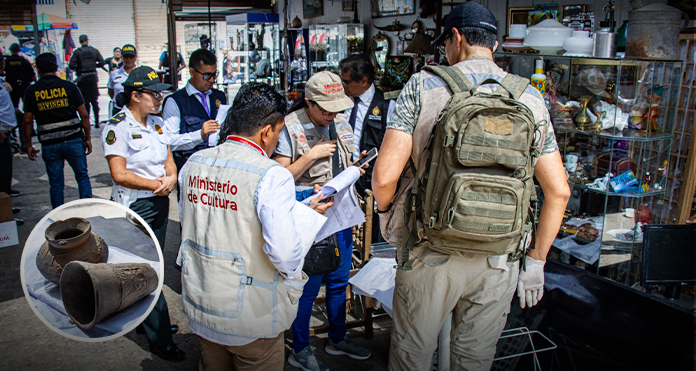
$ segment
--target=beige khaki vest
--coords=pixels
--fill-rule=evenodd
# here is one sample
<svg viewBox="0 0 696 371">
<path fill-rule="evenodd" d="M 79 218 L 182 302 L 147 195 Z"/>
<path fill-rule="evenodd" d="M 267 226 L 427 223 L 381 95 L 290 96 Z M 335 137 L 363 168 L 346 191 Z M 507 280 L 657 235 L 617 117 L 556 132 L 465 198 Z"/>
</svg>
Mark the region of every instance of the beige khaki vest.
<svg viewBox="0 0 696 371">
<path fill-rule="evenodd" d="M 259 183 L 269 169 L 280 164 L 263 156 L 256 150 L 246 145 L 234 142 L 226 142 L 216 147 L 198 152 L 191 156 L 181 174 L 182 220 L 182 244 L 180 250 L 182 261 L 182 295 L 184 312 L 192 321 L 220 333 L 257 338 L 275 337 L 290 327 L 296 316 L 298 299 L 302 292 L 302 284 L 296 285 L 297 281 L 285 280 L 274 267 L 263 249 L 264 240 L 261 225 L 256 212 L 256 191 Z"/>
<path fill-rule="evenodd" d="M 425 147 L 435 125 L 439 114 L 444 108 L 452 94 L 443 80 L 428 71 L 420 71 L 420 111 L 413 134 L 413 144 L 411 157 L 416 165 L 419 178 L 422 179 L 428 169 L 427 162 L 430 157 L 430 151 Z M 386 241 L 394 246 L 401 247 L 406 238 L 403 225 L 404 215 L 403 205 L 410 190 L 414 187 L 416 182 L 408 162 L 401 176 L 400 186 L 392 200 L 393 204 L 392 208 L 386 213 L 386 217 L 381 215 L 380 220 L 382 234 Z M 477 73 L 498 75 L 503 76 L 507 74 L 492 61 L 478 59 L 455 64 L 466 74 Z M 538 123 L 544 121 L 546 117 L 543 113 L 546 109 L 544 102 L 525 92 L 519 100 L 529 107 Z M 419 214 L 417 220 L 420 240 L 423 240 L 422 229 L 422 220 Z M 543 145 L 545 137 L 545 130 L 542 130 L 539 140 Z M 494 90 L 481 88 L 481 91 L 491 92 Z M 438 249 L 430 244 L 429 247 Z M 431 80 L 424 84 L 427 79 Z"/>
<path fill-rule="evenodd" d="M 285 117 L 285 124 L 291 139 L 292 155 L 292 162 L 294 162 L 300 157 L 306 153 L 321 139 L 321 136 L 303 108 L 291 113 Z M 337 134 L 337 142 L 340 152 L 341 168 L 346 168 L 350 161 L 353 152 L 356 151 L 353 139 L 353 131 L 348 122 L 349 117 L 344 114 L 338 114 L 334 120 Z M 326 157 L 315 162 L 296 182 L 297 185 L 301 185 L 310 186 L 316 184 L 323 184 L 332 178 L 332 157 Z"/>
</svg>

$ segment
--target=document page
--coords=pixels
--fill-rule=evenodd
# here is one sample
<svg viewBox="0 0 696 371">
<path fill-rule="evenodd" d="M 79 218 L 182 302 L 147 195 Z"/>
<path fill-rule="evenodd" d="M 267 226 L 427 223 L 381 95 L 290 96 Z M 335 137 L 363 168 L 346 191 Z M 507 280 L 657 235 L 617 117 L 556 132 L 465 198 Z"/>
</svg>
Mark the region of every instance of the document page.
<svg viewBox="0 0 696 371">
<path fill-rule="evenodd" d="M 305 256 L 314 242 L 315 238 L 327 221 L 326 217 L 297 201 L 292 211 L 295 228 L 300 236 L 303 254 Z"/>
<path fill-rule="evenodd" d="M 229 109 L 230 109 L 231 105 L 220 105 L 215 120 L 221 125 L 223 124 L 227 115 Z M 209 134 L 207 139 L 209 147 L 213 147 L 217 145 L 218 140 L 219 136 L 219 130 Z"/>
<path fill-rule="evenodd" d="M 337 232 L 365 222 L 365 216 L 360 206 L 352 186 L 340 191 L 334 195 L 334 201 L 333 206 L 328 209 L 325 215 L 328 219 L 317 235 L 315 241 L 320 241 Z"/>
<path fill-rule="evenodd" d="M 343 190 L 347 189 L 359 179 L 360 172 L 357 166 L 350 166 L 328 182 L 321 188 L 320 192 L 322 192 L 325 198 L 329 197 Z M 317 196 L 312 195 L 301 202 L 308 205 L 312 199 Z M 334 200 L 334 206 L 337 204 Z"/>
</svg>

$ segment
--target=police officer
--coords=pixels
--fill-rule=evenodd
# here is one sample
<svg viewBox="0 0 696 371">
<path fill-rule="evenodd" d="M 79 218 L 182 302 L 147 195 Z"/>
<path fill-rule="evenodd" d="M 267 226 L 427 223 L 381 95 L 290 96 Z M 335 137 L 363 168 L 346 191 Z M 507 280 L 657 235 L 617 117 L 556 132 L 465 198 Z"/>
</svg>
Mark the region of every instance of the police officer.
<svg viewBox="0 0 696 371">
<path fill-rule="evenodd" d="M 37 81 L 36 75 L 30 62 L 25 58 L 20 55 L 20 46 L 14 42 L 9 49 L 12 55 L 5 58 L 5 65 L 6 81 L 11 85 L 12 89 L 11 96 L 13 105 L 18 108 L 20 99 L 24 97 L 24 93 L 31 83 Z"/>
<path fill-rule="evenodd" d="M 24 105 L 24 130 L 28 156 L 30 160 L 36 160 L 37 152 L 32 145 L 31 139 L 34 118 L 37 125 L 38 139 L 42 146 L 41 153 L 45 164 L 50 186 L 50 198 L 53 209 L 64 203 L 64 164 L 66 160 L 74 171 L 80 198 L 92 198 L 91 184 L 88 173 L 86 157 L 92 150 L 89 121 L 87 112 L 80 92 L 75 85 L 56 76 L 57 64 L 55 54 L 43 53 L 36 58 L 36 65 L 40 75 L 39 81 L 28 88 L 23 99 Z"/>
<path fill-rule="evenodd" d="M 167 133 L 177 167 L 180 170 L 192 154 L 199 150 L 208 148 L 209 144 L 207 140 L 209 134 L 218 130 L 220 126 L 215 120 L 219 106 L 227 103 L 226 95 L 222 91 L 212 88 L 219 73 L 216 56 L 210 51 L 203 49 L 198 49 L 192 53 L 189 62 L 189 71 L 191 76 L 185 87 L 170 95 L 164 105 L 163 116 Z"/>
<path fill-rule="evenodd" d="M 69 68 L 77 72 L 77 76 L 76 82 L 84 98 L 88 113 L 91 105 L 94 116 L 95 128 L 99 128 L 98 83 L 98 78 L 96 69 L 103 66 L 105 62 L 100 52 L 95 48 L 89 45 L 89 41 L 87 35 L 79 35 L 79 41 L 82 46 L 74 51 L 69 63 Z"/>
<path fill-rule="evenodd" d="M 109 95 L 112 99 L 112 106 L 113 104 L 111 115 L 115 115 L 122 109 L 122 105 L 118 103 L 116 98 L 123 90 L 122 84 L 127 78 L 129 73 L 136 67 L 137 55 L 136 48 L 130 44 L 123 45 L 122 54 L 123 64 L 118 69 L 111 71 L 107 85 Z"/>
<path fill-rule="evenodd" d="M 102 143 L 113 181 L 112 200 L 128 207 L 142 217 L 152 229 L 161 247 L 164 247 L 169 208 L 169 195 L 177 181 L 175 166 L 162 129 L 162 119 L 155 115 L 159 110 L 162 100 L 162 91 L 170 89 L 172 85 L 160 83 L 157 73 L 150 67 L 142 66 L 133 70 L 123 84 L 126 107 L 110 120 L 102 134 Z M 166 301 L 164 295 L 160 295 L 157 303 L 143 323 L 144 331 L 148 337 L 151 351 L 165 360 L 182 360 L 185 354 L 172 342 L 172 333 L 178 331 L 178 327 L 171 325 Z"/>
</svg>

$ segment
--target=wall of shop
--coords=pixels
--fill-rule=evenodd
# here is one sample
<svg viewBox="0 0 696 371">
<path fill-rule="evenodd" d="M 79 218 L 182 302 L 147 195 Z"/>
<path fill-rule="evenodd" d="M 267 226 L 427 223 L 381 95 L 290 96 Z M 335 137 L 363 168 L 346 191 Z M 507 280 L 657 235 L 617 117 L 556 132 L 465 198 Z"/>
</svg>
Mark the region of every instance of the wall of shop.
<svg viewBox="0 0 696 371">
<path fill-rule="evenodd" d="M 134 0 L 135 36 L 135 44 L 138 54 L 139 65 L 145 65 L 157 69 L 159 62 L 159 58 L 167 40 L 166 4 L 159 0 Z"/>
<path fill-rule="evenodd" d="M 358 17 L 365 26 L 365 40 L 368 45 L 369 40 L 380 31 L 373 26 L 385 27 L 397 20 L 408 27 L 399 33 L 394 32 L 382 31 L 391 41 L 391 49 L 390 54 L 397 54 L 397 43 L 402 43 L 403 49 L 408 44 L 400 41 L 399 37 L 403 38 L 404 34 L 410 32 L 410 25 L 419 18 L 424 24 L 427 29 L 435 29 L 434 14 L 424 19 L 420 18 L 420 5 L 423 0 L 415 0 L 416 10 L 415 14 L 407 15 L 372 18 L 372 0 L 358 0 Z M 323 0 L 324 15 L 307 19 L 303 19 L 302 0 L 287 0 L 290 22 L 297 15 L 302 21 L 304 29 L 315 24 L 338 23 L 339 17 L 348 16 L 352 18 L 353 13 L 343 11 L 341 1 Z M 543 1 L 517 0 L 483 0 L 478 1 L 492 10 L 497 19 L 500 32 L 498 34 L 499 42 L 502 43 L 506 30 L 506 22 L 508 9 L 512 7 L 530 7 Z M 599 20 L 604 20 L 605 16 L 603 8 L 607 2 L 603 0 L 580 1 L 576 0 L 556 0 L 560 6 L 586 3 L 586 11 L 592 11 L 595 15 L 595 23 L 597 28 Z M 615 0 L 615 9 L 616 28 L 620 27 L 624 20 L 628 20 L 628 14 L 631 9 L 630 0 Z M 443 0 L 442 15 L 448 14 L 453 7 Z M 666 4 L 667 0 L 643 0 L 644 5 L 659 3 Z M 280 2 L 279 9 L 282 28 L 285 2 Z"/>
</svg>

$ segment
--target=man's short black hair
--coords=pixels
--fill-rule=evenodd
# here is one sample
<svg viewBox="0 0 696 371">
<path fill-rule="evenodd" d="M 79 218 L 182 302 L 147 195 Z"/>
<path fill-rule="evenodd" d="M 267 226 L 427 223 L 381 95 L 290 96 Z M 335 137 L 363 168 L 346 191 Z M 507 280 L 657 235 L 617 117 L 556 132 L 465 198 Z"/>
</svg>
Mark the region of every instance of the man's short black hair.
<svg viewBox="0 0 696 371">
<path fill-rule="evenodd" d="M 472 46 L 476 46 L 485 47 L 493 51 L 495 44 L 497 40 L 497 35 L 493 32 L 489 30 L 479 27 L 463 27 L 461 28 L 457 28 L 459 32 L 466 40 L 468 44 Z"/>
<path fill-rule="evenodd" d="M 43 53 L 36 57 L 35 61 L 36 67 L 40 74 L 53 73 L 57 71 L 58 67 L 55 54 L 48 53 Z"/>
<path fill-rule="evenodd" d="M 369 83 L 373 83 L 375 72 L 374 67 L 366 55 L 361 53 L 362 54 L 353 54 L 344 59 L 339 62 L 339 70 L 341 74 L 349 72 L 351 80 L 357 82 L 362 81 L 363 77 L 367 77 Z"/>
<path fill-rule="evenodd" d="M 287 111 L 287 105 L 284 97 L 280 94 L 271 86 L 264 83 L 250 82 L 243 85 L 238 92 L 229 110 L 220 130 L 219 143 L 223 143 L 228 135 L 254 136 L 260 129 L 267 125 L 271 125 L 272 129 L 275 130 L 275 126 L 283 120 Z"/>
<path fill-rule="evenodd" d="M 189 59 L 189 66 L 195 68 L 199 68 L 202 64 L 207 65 L 217 65 L 217 59 L 215 54 L 208 50 L 204 49 L 196 49 L 191 55 Z"/>
<path fill-rule="evenodd" d="M 10 45 L 9 50 L 12 53 L 18 53 L 20 52 L 20 48 L 19 44 L 15 43 L 14 43 Z"/>
</svg>

